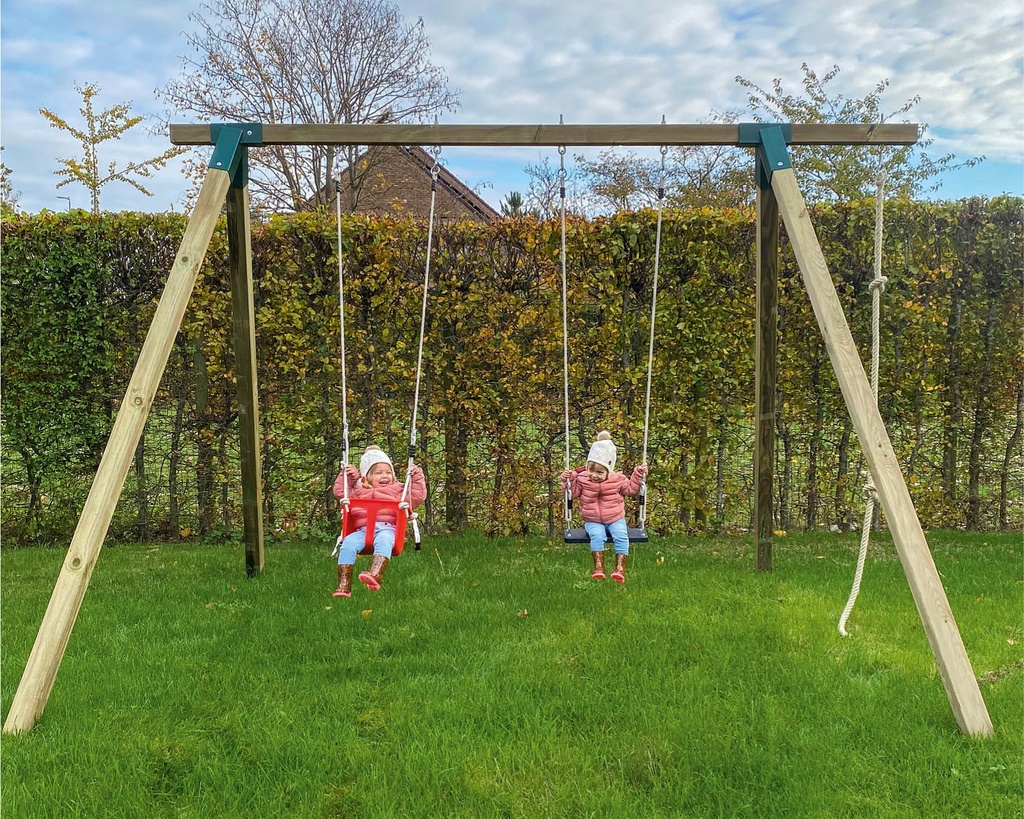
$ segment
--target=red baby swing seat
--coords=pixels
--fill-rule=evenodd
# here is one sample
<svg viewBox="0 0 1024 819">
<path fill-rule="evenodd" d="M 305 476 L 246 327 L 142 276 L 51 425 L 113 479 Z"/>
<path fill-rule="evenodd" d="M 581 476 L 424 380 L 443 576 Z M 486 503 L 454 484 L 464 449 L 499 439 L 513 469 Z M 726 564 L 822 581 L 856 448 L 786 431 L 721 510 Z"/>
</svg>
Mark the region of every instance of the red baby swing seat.
<svg viewBox="0 0 1024 819">
<path fill-rule="evenodd" d="M 396 516 L 395 529 L 395 542 L 392 556 L 398 555 L 403 551 L 407 522 L 409 515 L 407 504 L 397 501 L 363 498 L 349 498 L 348 503 L 348 511 L 342 503 L 342 529 L 339 542 L 355 530 L 354 518 L 350 511 L 357 508 L 367 511 L 365 546 L 357 553 L 363 555 L 371 555 L 373 551 L 373 541 L 376 523 L 379 512 L 385 509 L 394 511 Z"/>
</svg>

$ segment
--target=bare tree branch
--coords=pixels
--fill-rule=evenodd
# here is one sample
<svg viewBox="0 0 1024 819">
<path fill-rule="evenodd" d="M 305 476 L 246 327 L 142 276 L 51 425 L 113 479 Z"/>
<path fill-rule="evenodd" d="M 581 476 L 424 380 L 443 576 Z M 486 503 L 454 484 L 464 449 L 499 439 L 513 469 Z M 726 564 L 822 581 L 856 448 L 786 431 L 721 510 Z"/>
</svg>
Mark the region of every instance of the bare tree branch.
<svg viewBox="0 0 1024 819">
<path fill-rule="evenodd" d="M 429 61 L 429 43 L 422 18 L 409 25 L 395 5 L 384 0 L 216 0 L 191 16 L 199 31 L 186 37 L 196 56 L 183 58 L 182 74 L 157 92 L 177 112 L 191 112 L 204 121 L 252 121 L 270 124 L 317 123 L 421 122 L 441 112 L 458 110 L 458 93 L 449 90 L 446 72 Z M 337 162 L 351 170 L 349 209 L 356 208 L 360 189 L 373 167 L 373 154 L 365 158 L 359 146 L 347 146 L 338 151 L 328 146 L 272 146 L 250 151 L 250 187 L 255 205 L 278 211 L 316 209 L 333 201 Z"/>
</svg>

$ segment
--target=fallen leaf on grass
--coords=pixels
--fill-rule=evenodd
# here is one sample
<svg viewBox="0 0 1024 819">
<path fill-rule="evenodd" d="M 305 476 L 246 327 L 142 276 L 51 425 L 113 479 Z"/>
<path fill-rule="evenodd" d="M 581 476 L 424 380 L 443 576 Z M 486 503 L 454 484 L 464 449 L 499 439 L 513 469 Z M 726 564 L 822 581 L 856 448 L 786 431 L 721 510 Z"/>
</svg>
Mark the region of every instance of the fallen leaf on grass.
<svg viewBox="0 0 1024 819">
<path fill-rule="evenodd" d="M 372 610 L 368 609 L 366 610 L 362 610 L 361 615 L 364 619 L 368 617 L 372 614 Z"/>
</svg>

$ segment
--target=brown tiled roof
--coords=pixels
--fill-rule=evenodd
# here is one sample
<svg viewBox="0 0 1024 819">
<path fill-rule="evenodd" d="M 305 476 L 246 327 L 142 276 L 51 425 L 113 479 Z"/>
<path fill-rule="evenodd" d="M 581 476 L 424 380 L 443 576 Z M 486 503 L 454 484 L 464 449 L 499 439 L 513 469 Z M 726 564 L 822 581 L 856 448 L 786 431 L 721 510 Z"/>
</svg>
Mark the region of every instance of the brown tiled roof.
<svg viewBox="0 0 1024 819">
<path fill-rule="evenodd" d="M 420 146 L 387 146 L 379 149 L 374 159 L 374 165 L 363 183 L 356 208 L 357 212 L 404 214 L 425 218 L 429 216 L 431 173 L 435 159 Z M 435 202 L 435 216 L 441 220 L 465 218 L 475 221 L 490 222 L 500 218 L 500 214 L 444 167 L 440 165 Z M 343 173 L 342 180 L 349 176 Z M 365 154 L 359 161 L 365 161 Z"/>
</svg>

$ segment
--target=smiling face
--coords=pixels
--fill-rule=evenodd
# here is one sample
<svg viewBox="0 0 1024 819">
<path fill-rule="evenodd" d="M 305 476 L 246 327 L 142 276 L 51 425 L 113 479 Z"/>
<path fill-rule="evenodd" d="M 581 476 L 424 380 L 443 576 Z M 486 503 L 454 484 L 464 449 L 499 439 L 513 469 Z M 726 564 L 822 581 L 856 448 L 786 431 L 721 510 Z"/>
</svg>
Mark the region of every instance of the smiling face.
<svg viewBox="0 0 1024 819">
<path fill-rule="evenodd" d="M 586 473 L 592 482 L 603 482 L 609 477 L 609 470 L 604 466 L 592 461 L 588 461 L 586 468 Z"/>
<path fill-rule="evenodd" d="M 386 486 L 394 482 L 394 476 L 392 468 L 388 463 L 376 463 L 369 471 L 365 478 L 366 483 L 372 488 L 376 488 Z"/>
</svg>

